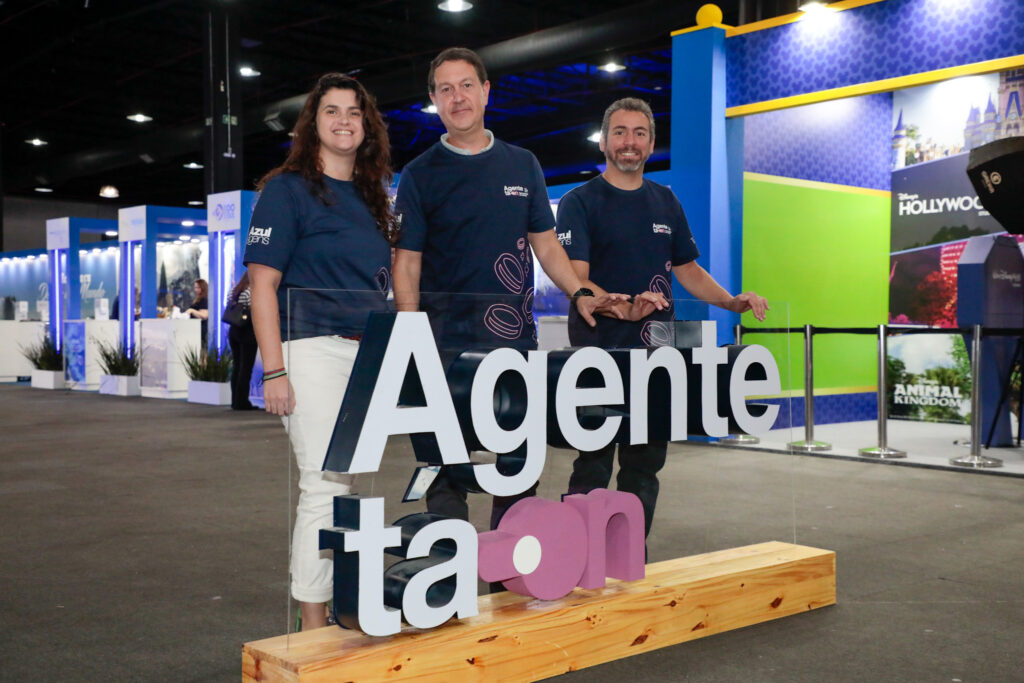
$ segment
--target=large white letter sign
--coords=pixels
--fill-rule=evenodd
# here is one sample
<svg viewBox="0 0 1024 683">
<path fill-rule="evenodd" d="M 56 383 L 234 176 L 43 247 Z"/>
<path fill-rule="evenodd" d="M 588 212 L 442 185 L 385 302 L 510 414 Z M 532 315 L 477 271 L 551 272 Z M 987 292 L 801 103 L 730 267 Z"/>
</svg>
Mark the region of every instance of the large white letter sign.
<svg viewBox="0 0 1024 683">
<path fill-rule="evenodd" d="M 412 626 L 425 629 L 436 627 L 455 615 L 460 619 L 478 615 L 477 590 L 477 572 L 478 538 L 476 530 L 469 522 L 453 519 L 447 519 L 429 524 L 421 528 L 412 538 L 407 553 L 408 558 L 428 557 L 435 542 L 442 539 L 451 539 L 455 541 L 456 551 L 450 559 L 422 570 L 411 577 L 406 586 L 402 596 L 402 608 L 406 621 Z M 428 592 L 431 586 L 450 576 L 455 576 L 455 590 L 452 599 L 444 605 L 432 606 L 428 605 Z"/>
<path fill-rule="evenodd" d="M 717 376 L 718 366 L 728 363 L 728 352 L 726 348 L 717 346 L 716 321 L 701 321 L 701 346 L 693 350 L 693 362 L 701 366 L 701 407 L 702 423 L 705 433 L 709 436 L 722 437 L 728 435 L 728 419 L 718 414 L 718 381 Z"/>
<path fill-rule="evenodd" d="M 526 458 L 520 472 L 509 476 L 502 475 L 495 464 L 482 464 L 474 466 L 474 474 L 479 485 L 487 492 L 497 496 L 511 496 L 527 490 L 539 479 L 544 467 L 546 456 L 546 365 L 547 353 L 543 351 L 530 351 L 525 359 L 519 351 L 509 348 L 492 350 L 478 366 L 472 385 L 471 400 L 471 414 L 473 426 L 481 445 L 488 451 L 501 454 L 510 453 L 526 443 Z M 516 372 L 523 377 L 527 388 L 525 417 L 517 428 L 506 430 L 498 424 L 494 411 L 494 391 L 499 378 L 504 372 Z"/>
<path fill-rule="evenodd" d="M 770 395 L 777 394 L 782 390 L 778 368 L 771 354 L 764 346 L 750 345 L 743 348 L 731 369 L 729 396 L 734 420 L 743 432 L 749 434 L 766 433 L 773 426 L 780 408 L 778 405 L 768 405 L 759 417 L 752 416 L 745 399 L 752 395 Z M 747 379 L 748 369 L 756 366 L 762 367 L 765 379 Z"/>
<path fill-rule="evenodd" d="M 648 353 L 648 349 L 631 349 L 630 354 L 630 377 L 629 381 L 630 395 L 630 445 L 648 444 L 648 388 L 651 372 L 657 368 L 664 368 L 669 375 L 670 385 L 670 441 L 687 440 L 687 370 L 685 361 L 679 350 L 673 347 L 661 346 Z"/>
<path fill-rule="evenodd" d="M 576 351 L 567 359 L 558 378 L 556 392 L 556 414 L 559 427 L 567 442 L 574 448 L 581 451 L 596 451 L 610 443 L 615 436 L 621 423 L 622 417 L 607 417 L 601 426 L 590 431 L 580 425 L 576 411 L 577 407 L 609 405 L 622 405 L 624 396 L 621 374 L 613 358 L 607 351 L 594 347 L 587 347 Z M 582 388 L 577 386 L 579 375 L 588 368 L 594 368 L 600 372 L 604 383 L 604 387 Z"/>
<path fill-rule="evenodd" d="M 371 315 L 357 356 L 323 469 L 351 473 L 377 472 L 389 435 L 431 433 L 435 435 L 444 464 L 469 463 L 468 455 L 426 312 L 402 312 L 392 315 Z M 399 407 L 398 402 L 410 361 L 414 360 L 425 399 L 425 406 Z M 355 425 L 359 426 L 357 441 L 352 449 L 352 437 Z M 382 357 L 380 350 L 386 340 Z"/>
</svg>

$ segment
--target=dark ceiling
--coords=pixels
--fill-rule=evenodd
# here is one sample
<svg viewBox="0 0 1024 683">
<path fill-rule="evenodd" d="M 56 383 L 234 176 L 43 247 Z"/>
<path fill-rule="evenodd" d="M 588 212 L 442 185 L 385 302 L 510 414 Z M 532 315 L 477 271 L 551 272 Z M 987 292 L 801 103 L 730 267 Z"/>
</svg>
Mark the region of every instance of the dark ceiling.
<svg viewBox="0 0 1024 683">
<path fill-rule="evenodd" d="M 356 74 L 378 97 L 389 124 L 396 170 L 432 143 L 441 131 L 437 116 L 424 113 L 427 63 L 442 48 L 459 44 L 480 50 L 491 71 L 492 91 L 487 122 L 500 138 L 533 150 L 553 183 L 584 179 L 602 159 L 587 136 L 597 128 L 602 109 L 615 98 L 634 93 L 649 100 L 658 116 L 658 149 L 667 150 L 670 77 L 670 30 L 691 25 L 702 0 L 625 1 L 473 0 L 474 8 L 459 14 L 440 11 L 435 0 L 316 1 L 84 0 L 0 1 L 0 37 L 3 67 L 0 153 L 5 195 L 37 196 L 35 186 L 52 187 L 52 198 L 97 201 L 101 185 L 112 184 L 120 189 L 119 206 L 142 204 L 180 205 L 203 198 L 203 170 L 185 169 L 187 161 L 203 162 L 203 39 L 208 13 L 226 10 L 237 14 L 241 65 L 259 70 L 260 76 L 242 79 L 244 188 L 283 159 L 297 106 L 318 75 L 331 70 Z M 738 23 L 740 12 L 752 12 L 743 0 L 720 2 L 727 23 Z M 262 123 L 268 114 L 279 111 L 287 129 L 275 132 Z M 782 2 L 756 3 L 756 14 L 780 14 Z M 628 67 L 613 75 L 596 68 L 613 58 Z M 125 118 L 139 111 L 153 118 L 141 125 Z M 663 151 L 651 159 L 655 166 L 668 163 Z M 37 138 L 48 143 L 37 147 L 25 141 Z"/>
</svg>

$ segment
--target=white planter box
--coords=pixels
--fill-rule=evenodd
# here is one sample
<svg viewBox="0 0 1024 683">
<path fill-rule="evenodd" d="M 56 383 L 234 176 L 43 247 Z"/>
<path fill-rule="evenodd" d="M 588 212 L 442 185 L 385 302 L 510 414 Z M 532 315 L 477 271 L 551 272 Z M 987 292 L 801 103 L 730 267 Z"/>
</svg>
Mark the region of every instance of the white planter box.
<svg viewBox="0 0 1024 683">
<path fill-rule="evenodd" d="M 50 371 L 33 369 L 31 373 L 31 385 L 33 388 L 50 389 L 61 389 L 65 388 L 65 384 L 64 371 Z"/>
<path fill-rule="evenodd" d="M 103 394 L 123 396 L 140 396 L 140 384 L 138 375 L 129 376 L 117 375 L 109 375 L 103 374 L 100 376 L 99 393 Z"/>
<path fill-rule="evenodd" d="M 188 380 L 188 402 L 222 406 L 231 404 L 231 390 L 230 383 L 226 382 L 225 383 Z"/>
</svg>

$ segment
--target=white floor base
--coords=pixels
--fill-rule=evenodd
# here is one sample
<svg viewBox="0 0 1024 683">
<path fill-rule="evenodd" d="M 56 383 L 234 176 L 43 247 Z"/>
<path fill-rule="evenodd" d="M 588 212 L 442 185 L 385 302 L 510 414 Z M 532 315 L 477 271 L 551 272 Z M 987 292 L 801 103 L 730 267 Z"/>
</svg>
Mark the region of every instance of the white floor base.
<svg viewBox="0 0 1024 683">
<path fill-rule="evenodd" d="M 970 455 L 970 426 L 898 420 L 888 420 L 886 446 L 907 452 L 907 458 L 884 460 L 886 464 L 910 465 L 1018 476 L 1024 476 L 1024 447 L 981 448 L 979 455 L 1001 459 L 1004 465 L 998 468 L 974 469 L 950 465 L 950 459 Z M 831 443 L 832 449 L 815 452 L 815 456 L 853 459 L 869 462 L 880 462 L 876 459 L 859 455 L 859 449 L 877 446 L 877 422 L 873 421 L 814 425 L 814 440 Z M 786 444 L 804 439 L 804 428 L 774 430 L 760 437 L 760 443 L 752 446 L 728 446 L 776 452 L 791 452 Z M 1012 427 L 1016 435 L 1016 423 Z"/>
</svg>

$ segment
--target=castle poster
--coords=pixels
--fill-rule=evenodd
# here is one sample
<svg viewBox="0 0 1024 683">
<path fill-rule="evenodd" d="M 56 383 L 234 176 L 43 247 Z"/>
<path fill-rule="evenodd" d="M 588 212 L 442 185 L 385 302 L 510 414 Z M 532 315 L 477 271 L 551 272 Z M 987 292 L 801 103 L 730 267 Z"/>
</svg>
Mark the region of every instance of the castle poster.
<svg viewBox="0 0 1024 683">
<path fill-rule="evenodd" d="M 890 322 L 956 327 L 956 265 L 968 237 L 1003 232 L 1002 227 L 982 208 L 966 174 L 969 150 L 992 141 L 1023 134 L 1024 68 L 999 73 L 966 77 L 893 93 L 892 194 L 890 278 Z"/>
</svg>

